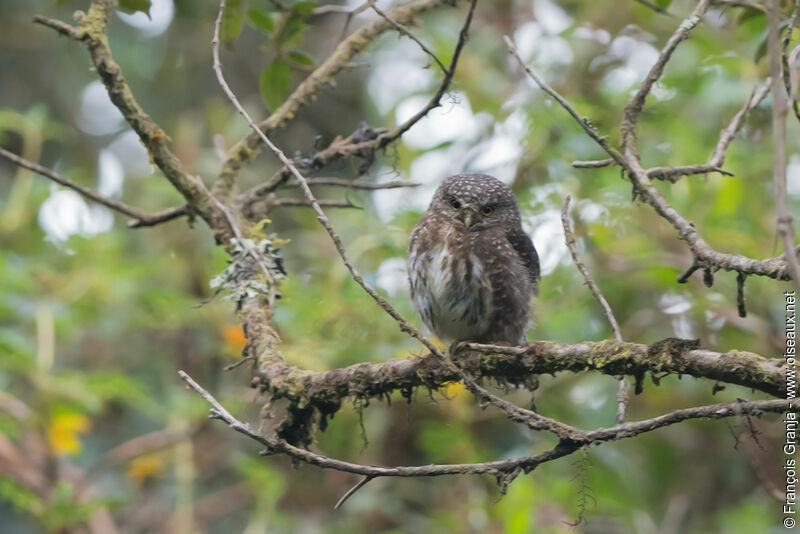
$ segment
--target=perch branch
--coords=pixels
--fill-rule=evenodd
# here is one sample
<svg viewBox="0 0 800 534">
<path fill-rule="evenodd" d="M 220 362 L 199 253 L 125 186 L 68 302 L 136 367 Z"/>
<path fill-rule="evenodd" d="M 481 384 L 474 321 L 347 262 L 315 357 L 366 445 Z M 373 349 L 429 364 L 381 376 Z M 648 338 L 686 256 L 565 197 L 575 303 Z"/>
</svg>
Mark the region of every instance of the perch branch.
<svg viewBox="0 0 800 534">
<path fill-rule="evenodd" d="M 284 454 L 298 461 L 322 468 L 361 475 L 365 478 L 345 495 L 351 494 L 372 479 L 379 477 L 429 477 L 433 476 L 493 474 L 501 485 L 501 491 L 522 471 L 529 472 L 539 465 L 568 455 L 588 445 L 629 438 L 644 433 L 692 419 L 711 419 L 747 415 L 757 416 L 766 413 L 780 413 L 792 408 L 792 400 L 776 400 L 722 403 L 712 405 L 676 410 L 660 416 L 645 420 L 620 424 L 612 427 L 580 432 L 576 440 L 562 440 L 553 448 L 536 454 L 503 460 L 468 464 L 440 464 L 417 466 L 399 466 L 393 467 L 371 466 L 342 461 L 289 444 L 284 440 L 259 434 L 247 423 L 236 418 L 229 412 L 208 392 L 183 371 L 179 371 L 179 377 L 211 405 L 210 418 L 224 421 L 232 429 L 254 440 L 265 447 L 264 455 Z"/>
<path fill-rule="evenodd" d="M 738 385 L 779 397 L 786 395 L 785 370 L 782 360 L 768 359 L 753 353 L 733 350 L 724 353 L 686 347 L 677 350 L 667 344 L 642 344 L 607 340 L 574 344 L 561 344 L 543 341 L 531 342 L 519 347 L 468 345 L 466 351 L 459 354 L 460 365 L 474 377 L 492 379 L 505 383 L 517 383 L 521 377 L 565 372 L 578 373 L 593 371 L 616 377 L 629 376 L 640 380 L 649 372 L 655 376 L 665 374 L 681 375 Z M 433 354 L 413 358 L 395 359 L 379 363 L 363 363 L 323 372 L 308 371 L 291 366 L 276 356 L 262 353 L 260 363 L 260 387 L 276 398 L 286 398 L 301 405 L 336 410 L 344 399 L 382 398 L 395 391 L 406 391 L 418 387 L 435 389 L 460 378 L 457 373 L 441 364 L 438 357 Z M 249 322 L 248 327 L 258 333 L 255 322 Z"/>
</svg>

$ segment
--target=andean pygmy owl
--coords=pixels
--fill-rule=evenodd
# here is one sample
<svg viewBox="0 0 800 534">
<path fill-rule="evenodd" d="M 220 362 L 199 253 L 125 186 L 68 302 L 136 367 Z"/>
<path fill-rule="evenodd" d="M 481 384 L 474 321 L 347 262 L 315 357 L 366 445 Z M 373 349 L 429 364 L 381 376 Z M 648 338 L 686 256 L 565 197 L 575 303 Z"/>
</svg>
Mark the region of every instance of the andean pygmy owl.
<svg viewBox="0 0 800 534">
<path fill-rule="evenodd" d="M 517 345 L 523 343 L 529 321 L 531 294 L 538 294 L 539 259 L 531 239 L 522 229 L 517 201 L 511 189 L 498 179 L 482 174 L 459 174 L 448 178 L 439 186 L 428 209 L 411 234 L 407 263 L 412 301 L 424 324 L 443 341 L 503 342 Z"/>
</svg>

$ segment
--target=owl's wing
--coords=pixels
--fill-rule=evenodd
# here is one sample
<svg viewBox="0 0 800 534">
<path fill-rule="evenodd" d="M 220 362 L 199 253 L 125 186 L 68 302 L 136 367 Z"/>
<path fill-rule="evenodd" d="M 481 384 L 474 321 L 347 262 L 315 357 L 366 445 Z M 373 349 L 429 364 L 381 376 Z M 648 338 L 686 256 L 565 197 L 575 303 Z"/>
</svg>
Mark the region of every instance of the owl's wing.
<svg viewBox="0 0 800 534">
<path fill-rule="evenodd" d="M 539 257 L 531 239 L 521 228 L 513 228 L 507 231 L 506 236 L 509 242 L 519 255 L 528 272 L 530 280 L 532 284 L 532 291 L 534 295 L 538 295 L 538 286 L 540 275 Z"/>
</svg>

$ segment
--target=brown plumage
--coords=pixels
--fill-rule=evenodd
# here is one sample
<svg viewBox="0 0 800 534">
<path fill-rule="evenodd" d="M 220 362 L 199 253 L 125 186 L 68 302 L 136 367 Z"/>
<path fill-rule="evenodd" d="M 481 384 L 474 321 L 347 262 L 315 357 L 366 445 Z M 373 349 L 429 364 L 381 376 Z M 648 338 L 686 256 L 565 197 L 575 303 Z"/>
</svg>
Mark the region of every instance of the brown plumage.
<svg viewBox="0 0 800 534">
<path fill-rule="evenodd" d="M 437 190 L 429 208 L 411 234 L 407 264 L 413 304 L 426 326 L 443 341 L 499 342 L 517 344 L 524 342 L 524 335 L 529 323 L 531 295 L 538 293 L 539 269 L 538 255 L 531 240 L 522 228 L 516 199 L 509 187 L 491 176 L 480 174 L 461 174 L 447 178 Z"/>
</svg>

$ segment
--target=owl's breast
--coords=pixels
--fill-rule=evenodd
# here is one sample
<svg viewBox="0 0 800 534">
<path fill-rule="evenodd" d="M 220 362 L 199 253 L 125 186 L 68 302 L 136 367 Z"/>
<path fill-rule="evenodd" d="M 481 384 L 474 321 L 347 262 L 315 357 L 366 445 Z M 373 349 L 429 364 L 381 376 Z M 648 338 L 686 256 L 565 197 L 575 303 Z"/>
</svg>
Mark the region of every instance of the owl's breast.
<svg viewBox="0 0 800 534">
<path fill-rule="evenodd" d="M 412 301 L 424 322 L 442 341 L 476 339 L 489 329 L 492 309 L 491 291 L 483 262 L 474 254 L 468 238 L 449 228 L 428 247 L 412 247 L 409 252 L 408 267 Z"/>
</svg>

